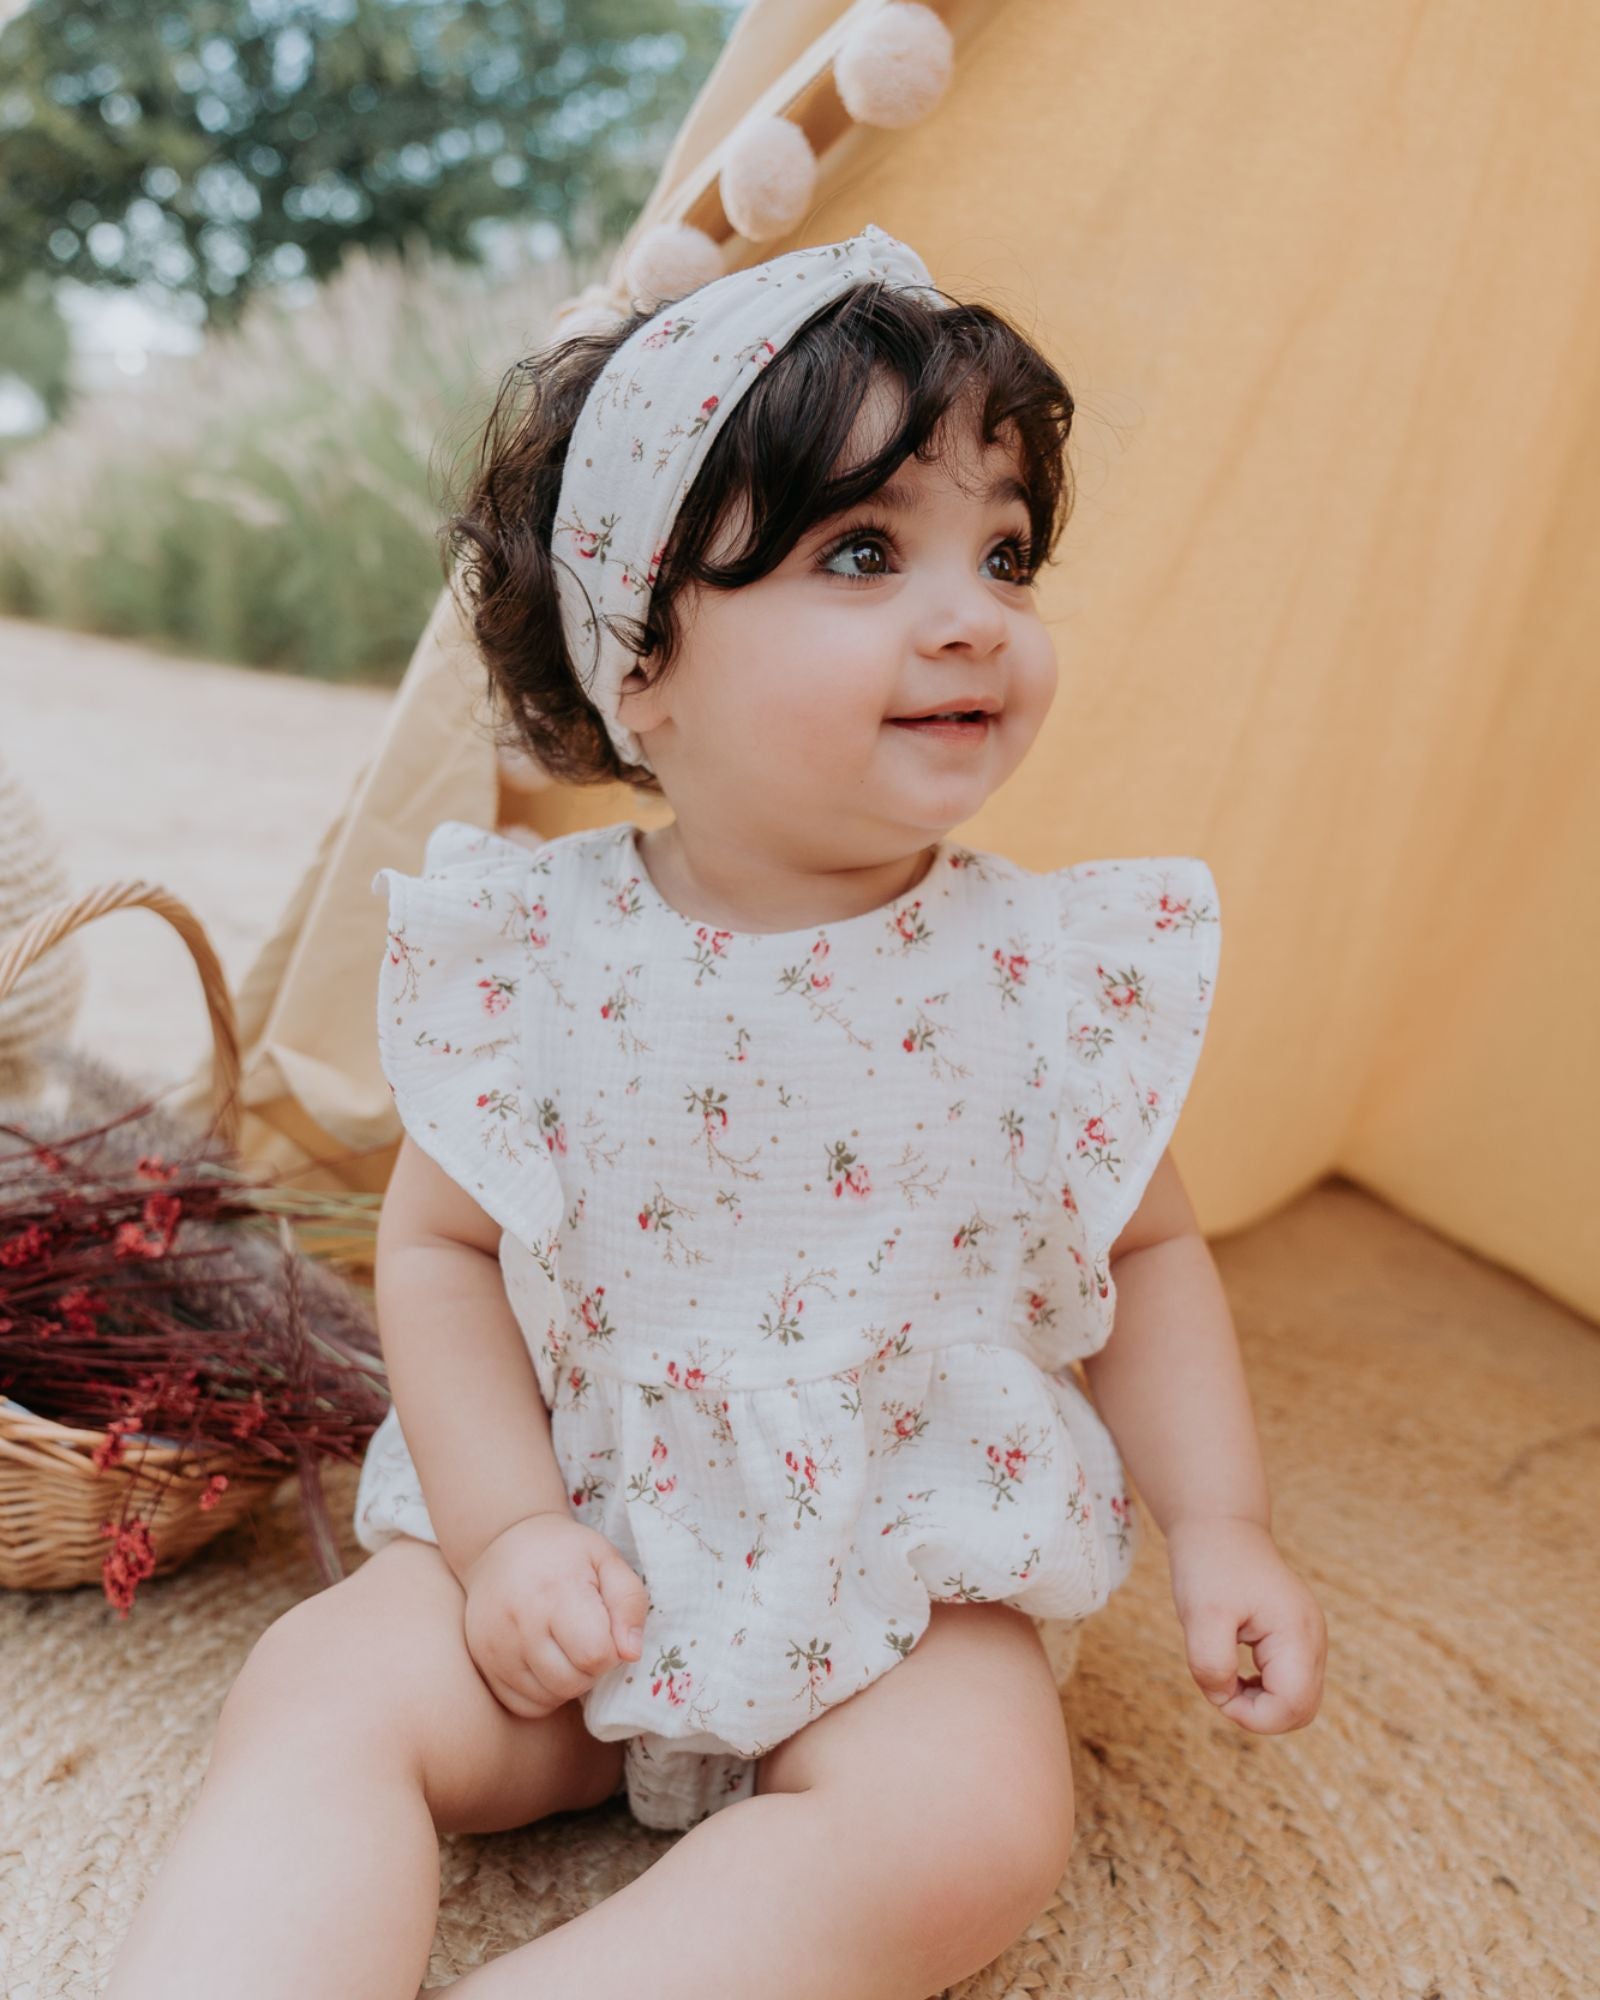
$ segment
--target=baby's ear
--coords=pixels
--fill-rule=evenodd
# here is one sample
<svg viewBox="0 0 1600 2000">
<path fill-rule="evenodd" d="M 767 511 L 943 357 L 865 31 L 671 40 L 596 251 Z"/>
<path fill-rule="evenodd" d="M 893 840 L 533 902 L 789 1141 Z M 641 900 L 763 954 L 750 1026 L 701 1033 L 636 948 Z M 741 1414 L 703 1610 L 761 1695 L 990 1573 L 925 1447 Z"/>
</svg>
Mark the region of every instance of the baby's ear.
<svg viewBox="0 0 1600 2000">
<path fill-rule="evenodd" d="M 653 651 L 626 673 L 618 686 L 618 717 L 626 726 L 638 732 L 653 727 L 659 719 L 648 697 L 657 679 L 660 657 Z"/>
</svg>

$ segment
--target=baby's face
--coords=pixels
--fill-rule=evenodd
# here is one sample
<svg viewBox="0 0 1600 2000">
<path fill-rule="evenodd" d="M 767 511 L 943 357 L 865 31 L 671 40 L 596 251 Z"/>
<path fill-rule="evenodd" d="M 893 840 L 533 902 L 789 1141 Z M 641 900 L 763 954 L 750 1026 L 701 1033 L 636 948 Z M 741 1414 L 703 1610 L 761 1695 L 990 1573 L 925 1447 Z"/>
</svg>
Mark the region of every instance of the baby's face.
<svg viewBox="0 0 1600 2000">
<path fill-rule="evenodd" d="M 1053 643 L 1025 576 L 1030 523 L 1025 501 L 1006 489 L 1018 478 L 1015 453 L 963 430 L 949 466 L 905 461 L 889 483 L 899 501 L 876 497 L 808 530 L 777 570 L 735 592 L 690 591 L 680 602 L 685 638 L 675 668 L 657 687 L 645 688 L 637 671 L 625 682 L 620 715 L 639 734 L 677 818 L 725 839 L 745 839 L 776 855 L 793 846 L 796 827 L 811 853 L 898 855 L 970 819 L 1020 762 L 1048 713 L 1059 675 Z M 993 709 L 980 729 L 950 732 L 903 727 L 895 718 L 980 705 Z M 862 425 L 883 421 L 883 406 L 868 401 Z M 711 553 L 724 556 L 737 544 L 730 530 Z M 882 521 L 893 539 L 866 530 L 868 521 Z"/>
</svg>

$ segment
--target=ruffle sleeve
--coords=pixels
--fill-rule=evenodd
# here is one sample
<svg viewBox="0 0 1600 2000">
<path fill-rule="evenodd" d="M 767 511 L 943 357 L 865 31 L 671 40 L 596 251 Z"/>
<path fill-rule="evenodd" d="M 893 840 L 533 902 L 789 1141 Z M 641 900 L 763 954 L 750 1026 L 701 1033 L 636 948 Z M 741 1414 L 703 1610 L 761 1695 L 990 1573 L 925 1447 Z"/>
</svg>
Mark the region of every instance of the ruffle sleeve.
<svg viewBox="0 0 1600 2000">
<path fill-rule="evenodd" d="M 412 876 L 386 866 L 373 877 L 373 893 L 386 886 L 390 910 L 378 985 L 377 1032 L 379 1055 L 402 1125 L 411 1138 L 499 1224 L 549 1268 L 564 1204 L 557 1170 L 541 1134 L 532 1081 L 523 1072 L 530 941 L 535 931 L 529 847 L 461 821 L 444 821 L 428 836 L 422 873 Z"/>
<path fill-rule="evenodd" d="M 1134 1213 L 1172 1136 L 1197 1067 L 1212 1003 L 1220 952 L 1220 926 L 1216 885 L 1207 863 L 1193 856 L 1082 862 L 1055 872 L 1060 932 L 1058 958 L 1066 993 L 1065 1076 L 1055 1140 L 1055 1181 L 1063 1220 L 1076 1225 L 1075 1253 L 1088 1296 L 1109 1335 L 1114 1293 L 1110 1272 L 1110 1250 Z"/>
</svg>

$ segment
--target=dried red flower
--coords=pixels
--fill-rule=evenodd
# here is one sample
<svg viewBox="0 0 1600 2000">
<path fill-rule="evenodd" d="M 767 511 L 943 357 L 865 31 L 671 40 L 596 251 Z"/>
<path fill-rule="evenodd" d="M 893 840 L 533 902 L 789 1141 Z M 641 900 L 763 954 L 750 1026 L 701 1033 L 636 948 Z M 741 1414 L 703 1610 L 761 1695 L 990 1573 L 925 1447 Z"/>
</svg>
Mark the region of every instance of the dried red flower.
<svg viewBox="0 0 1600 2000">
<path fill-rule="evenodd" d="M 89 1131 L 36 1139 L 14 1122 L 0 1126 L 0 1392 L 37 1415 L 99 1434 L 88 1457 L 97 1474 L 112 1473 L 122 1501 L 102 1530 L 111 1542 L 101 1565 L 106 1597 L 125 1616 L 155 1561 L 151 1525 L 173 1480 L 185 1481 L 194 1460 L 229 1455 L 237 1462 L 204 1480 L 197 1503 L 207 1513 L 242 1479 L 298 1472 L 309 1538 L 327 1582 L 342 1575 L 337 1542 L 320 1486 L 319 1466 L 331 1457 L 355 1464 L 387 1407 L 382 1360 L 368 1304 L 357 1288 L 298 1250 L 291 1221 L 335 1218 L 344 1229 L 368 1227 L 362 1198 L 306 1194 L 253 1179 L 226 1146 L 165 1127 L 147 1102 Z"/>
<path fill-rule="evenodd" d="M 18 1268 L 30 1262 L 42 1260 L 48 1249 L 50 1240 L 48 1232 L 38 1223 L 29 1225 L 16 1236 L 0 1244 L 0 1267 Z"/>
<path fill-rule="evenodd" d="M 156 1564 L 156 1554 L 152 1535 L 147 1522 L 136 1518 L 122 1524 L 107 1522 L 102 1524 L 101 1535 L 113 1537 L 113 1547 L 107 1552 L 102 1565 L 103 1586 L 107 1597 L 118 1610 L 119 1619 L 125 1619 L 132 1606 L 139 1584 L 153 1574 Z"/>
</svg>

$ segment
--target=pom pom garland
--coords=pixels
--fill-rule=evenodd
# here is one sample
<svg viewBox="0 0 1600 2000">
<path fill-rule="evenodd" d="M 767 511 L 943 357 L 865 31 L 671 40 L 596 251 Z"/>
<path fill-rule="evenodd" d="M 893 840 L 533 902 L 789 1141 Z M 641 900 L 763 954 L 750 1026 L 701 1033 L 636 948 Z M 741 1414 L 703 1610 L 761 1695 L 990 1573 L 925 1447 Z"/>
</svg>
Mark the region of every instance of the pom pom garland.
<svg viewBox="0 0 1600 2000">
<path fill-rule="evenodd" d="M 704 231 L 685 222 L 663 222 L 643 232 L 632 249 L 626 265 L 626 285 L 632 300 L 640 306 L 650 309 L 679 297 L 726 274 L 722 248 Z"/>
<path fill-rule="evenodd" d="M 618 323 L 625 315 L 622 303 L 610 287 L 602 282 L 594 282 L 557 306 L 551 317 L 551 341 L 556 342 L 584 333 L 603 331 Z"/>
<path fill-rule="evenodd" d="M 842 104 L 858 123 L 885 129 L 902 129 L 926 117 L 945 94 L 953 73 L 954 42 L 949 28 L 932 8 L 915 0 L 890 0 L 890 4 L 863 17 L 845 38 L 834 60 L 834 78 Z"/>
<path fill-rule="evenodd" d="M 857 124 L 888 130 L 904 129 L 930 114 L 945 95 L 954 73 L 954 36 L 936 10 L 920 0 L 885 0 L 885 4 L 863 15 L 844 35 L 831 65 L 839 102 Z M 733 232 L 751 243 L 777 239 L 796 229 L 815 202 L 821 167 L 811 142 L 797 120 L 770 111 L 747 114 L 724 142 L 718 184 L 723 211 Z M 614 325 L 632 306 L 654 309 L 726 274 L 728 265 L 721 245 L 704 230 L 685 221 L 665 221 L 645 229 L 627 253 L 621 282 L 593 283 L 554 309 L 551 340 Z"/>
<path fill-rule="evenodd" d="M 818 161 L 803 130 L 785 117 L 766 115 L 745 118 L 728 142 L 720 175 L 720 191 L 726 216 L 739 235 L 758 243 L 787 234 L 799 224 L 814 201 L 818 174 Z"/>
</svg>

